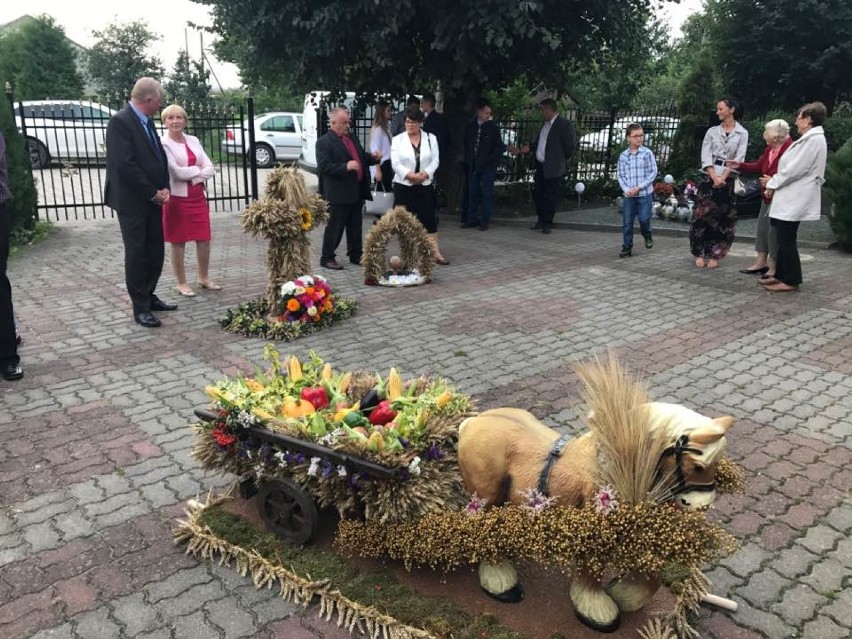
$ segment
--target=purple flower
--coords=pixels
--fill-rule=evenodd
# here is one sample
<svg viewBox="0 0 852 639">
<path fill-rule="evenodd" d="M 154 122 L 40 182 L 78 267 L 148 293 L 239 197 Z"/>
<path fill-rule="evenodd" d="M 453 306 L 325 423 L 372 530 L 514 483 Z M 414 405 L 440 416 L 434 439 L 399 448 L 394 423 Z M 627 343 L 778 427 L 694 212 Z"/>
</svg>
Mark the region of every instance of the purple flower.
<svg viewBox="0 0 852 639">
<path fill-rule="evenodd" d="M 297 464 L 305 463 L 306 459 L 303 453 L 298 453 L 293 457 L 293 461 L 296 465 Z"/>
<path fill-rule="evenodd" d="M 442 459 L 445 455 L 443 451 L 436 445 L 433 445 L 423 453 L 423 459 L 427 461 L 437 460 Z"/>
<path fill-rule="evenodd" d="M 327 459 L 323 459 L 321 463 L 322 470 L 321 471 L 321 475 L 323 478 L 327 478 L 332 475 L 334 471 L 334 467 Z"/>
<path fill-rule="evenodd" d="M 411 444 L 409 440 L 404 437 L 400 436 L 398 436 L 398 440 L 404 449 L 405 448 L 409 448 Z"/>
</svg>

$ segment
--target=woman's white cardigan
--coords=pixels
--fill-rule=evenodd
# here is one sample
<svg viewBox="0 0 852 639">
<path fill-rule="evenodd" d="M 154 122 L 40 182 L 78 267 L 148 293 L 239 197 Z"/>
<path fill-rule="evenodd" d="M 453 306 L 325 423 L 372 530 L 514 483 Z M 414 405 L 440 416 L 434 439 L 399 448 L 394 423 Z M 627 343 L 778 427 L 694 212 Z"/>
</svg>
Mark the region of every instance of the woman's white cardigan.
<svg viewBox="0 0 852 639">
<path fill-rule="evenodd" d="M 186 144 L 172 140 L 168 134 L 162 136 L 161 141 L 166 152 L 170 177 L 170 194 L 177 197 L 187 197 L 189 184 L 197 184 L 205 182 L 215 175 L 214 165 L 208 157 L 199 141 L 195 136 L 184 134 Z M 191 149 L 196 158 L 196 164 L 188 167 L 188 158 L 186 150 L 186 145 Z"/>
<path fill-rule="evenodd" d="M 414 185 L 406 179 L 407 174 L 414 171 L 416 162 L 413 148 L 408 133 L 404 132 L 393 137 L 391 147 L 391 161 L 394 174 L 393 182 L 410 186 Z M 425 171 L 430 178 L 421 184 L 425 185 L 431 185 L 439 165 L 439 149 L 437 139 L 434 135 L 421 130 L 420 157 L 420 171 Z"/>
<path fill-rule="evenodd" d="M 823 184 L 827 155 L 827 146 L 823 128 L 819 126 L 810 129 L 794 142 L 780 158 L 777 173 L 768 182 L 765 188 L 774 190 L 769 213 L 771 218 L 787 221 L 810 221 L 819 219 L 821 212 L 821 188 Z"/>
</svg>

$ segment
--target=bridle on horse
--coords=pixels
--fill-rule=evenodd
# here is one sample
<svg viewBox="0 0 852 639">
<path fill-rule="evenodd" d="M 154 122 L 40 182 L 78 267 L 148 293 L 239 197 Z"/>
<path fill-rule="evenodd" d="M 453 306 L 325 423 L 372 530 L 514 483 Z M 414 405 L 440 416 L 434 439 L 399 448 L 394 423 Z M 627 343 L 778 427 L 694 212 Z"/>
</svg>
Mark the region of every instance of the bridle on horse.
<svg viewBox="0 0 852 639">
<path fill-rule="evenodd" d="M 716 488 L 716 481 L 706 484 L 691 484 L 687 482 L 683 471 L 682 462 L 684 453 L 690 453 L 698 455 L 704 454 L 701 450 L 688 446 L 689 440 L 688 435 L 684 434 L 678 438 L 674 445 L 669 447 L 664 450 L 660 459 L 657 474 L 661 476 L 662 470 L 663 460 L 667 457 L 674 455 L 675 459 L 675 483 L 671 493 L 673 497 L 686 492 L 713 492 Z"/>
<path fill-rule="evenodd" d="M 548 488 L 549 478 L 552 468 L 558 459 L 562 454 L 564 448 L 568 440 L 567 436 L 561 435 L 554 443 L 539 477 L 537 488 L 538 492 L 544 496 L 549 498 Z"/>
</svg>

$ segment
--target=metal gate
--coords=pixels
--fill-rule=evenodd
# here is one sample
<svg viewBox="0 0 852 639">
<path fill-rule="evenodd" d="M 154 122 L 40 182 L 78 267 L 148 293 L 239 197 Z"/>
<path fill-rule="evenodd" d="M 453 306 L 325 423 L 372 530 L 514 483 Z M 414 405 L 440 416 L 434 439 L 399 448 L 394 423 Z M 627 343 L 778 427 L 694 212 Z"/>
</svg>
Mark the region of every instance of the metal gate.
<svg viewBox="0 0 852 639">
<path fill-rule="evenodd" d="M 70 221 L 113 217 L 115 212 L 104 204 L 105 159 L 106 155 L 105 138 L 107 123 L 112 114 L 127 105 L 123 100 L 109 101 L 105 104 L 78 100 L 15 101 L 11 91 L 6 92 L 17 126 L 25 139 L 38 195 L 37 214 L 39 218 L 55 221 Z M 207 199 L 212 211 L 227 211 L 241 207 L 257 196 L 257 170 L 253 153 L 246 153 L 254 138 L 254 113 L 252 97 L 243 102 L 227 104 L 213 100 L 185 105 L 189 120 L 187 131 L 198 138 L 216 168 L 216 174 L 207 184 Z M 157 115 L 154 119 L 159 132 L 166 133 Z"/>
</svg>

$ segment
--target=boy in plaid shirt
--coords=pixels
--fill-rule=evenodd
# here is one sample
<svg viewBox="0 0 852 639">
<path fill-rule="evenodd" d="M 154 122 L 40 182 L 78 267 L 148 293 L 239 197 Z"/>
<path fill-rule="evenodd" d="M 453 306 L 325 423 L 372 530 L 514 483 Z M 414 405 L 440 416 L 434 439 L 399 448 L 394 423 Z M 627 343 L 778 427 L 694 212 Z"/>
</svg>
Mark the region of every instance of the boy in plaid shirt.
<svg viewBox="0 0 852 639">
<path fill-rule="evenodd" d="M 653 242 L 650 223 L 652 206 L 653 183 L 658 171 L 655 157 L 652 151 L 643 145 L 644 135 L 642 127 L 638 124 L 629 124 L 625 130 L 629 146 L 619 157 L 617 168 L 617 177 L 624 196 L 622 212 L 623 218 L 623 245 L 619 257 L 632 257 L 634 219 L 638 214 L 641 233 L 645 239 L 645 246 L 648 250 L 653 247 Z"/>
</svg>

